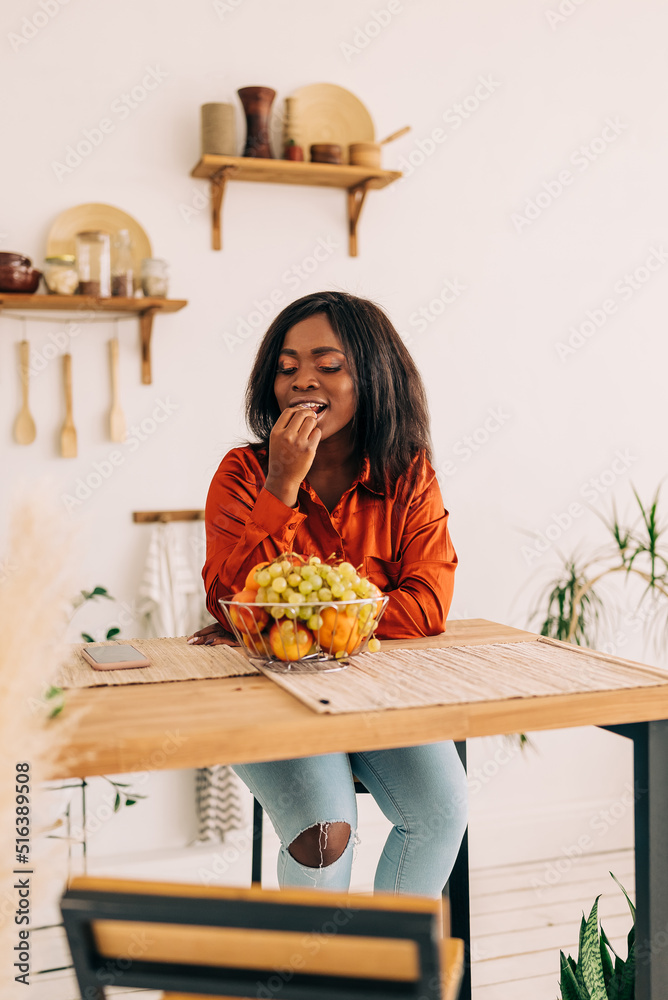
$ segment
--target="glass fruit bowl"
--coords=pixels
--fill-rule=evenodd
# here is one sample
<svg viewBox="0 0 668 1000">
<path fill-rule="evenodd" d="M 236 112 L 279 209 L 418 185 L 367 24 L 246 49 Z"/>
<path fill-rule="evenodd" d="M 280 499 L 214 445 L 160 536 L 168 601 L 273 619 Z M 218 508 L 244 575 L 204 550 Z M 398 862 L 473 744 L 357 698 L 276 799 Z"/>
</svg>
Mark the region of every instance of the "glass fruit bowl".
<svg viewBox="0 0 668 1000">
<path fill-rule="evenodd" d="M 233 598 L 221 598 L 219 601 L 231 630 L 249 659 L 266 669 L 282 673 L 306 673 L 345 669 L 349 664 L 349 657 L 367 650 L 390 597 L 379 593 L 353 600 L 319 601 L 304 601 L 294 604 L 245 601 Z"/>
</svg>

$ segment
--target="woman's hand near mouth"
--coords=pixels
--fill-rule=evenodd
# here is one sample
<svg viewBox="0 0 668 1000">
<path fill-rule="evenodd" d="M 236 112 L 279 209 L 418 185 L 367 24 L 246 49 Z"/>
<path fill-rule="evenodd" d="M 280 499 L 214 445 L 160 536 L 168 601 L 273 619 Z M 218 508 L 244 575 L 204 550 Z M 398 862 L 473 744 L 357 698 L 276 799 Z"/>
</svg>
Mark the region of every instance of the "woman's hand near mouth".
<svg viewBox="0 0 668 1000">
<path fill-rule="evenodd" d="M 299 486 L 311 468 L 322 433 L 317 424 L 316 415 L 312 408 L 298 403 L 283 410 L 271 431 L 269 443 L 268 472 L 264 487 L 289 507 L 294 507 L 297 501 Z"/>
</svg>

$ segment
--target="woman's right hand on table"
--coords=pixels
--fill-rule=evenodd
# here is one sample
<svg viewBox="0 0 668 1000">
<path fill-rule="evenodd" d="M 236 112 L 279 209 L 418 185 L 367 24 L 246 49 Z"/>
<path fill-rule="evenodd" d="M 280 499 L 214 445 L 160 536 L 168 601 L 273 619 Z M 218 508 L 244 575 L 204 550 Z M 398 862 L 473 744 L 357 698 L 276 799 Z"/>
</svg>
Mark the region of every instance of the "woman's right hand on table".
<svg viewBox="0 0 668 1000">
<path fill-rule="evenodd" d="M 284 409 L 271 430 L 269 442 L 268 472 L 264 487 L 288 506 L 293 507 L 297 502 L 299 486 L 311 468 L 322 433 L 318 425 L 312 408 L 298 404 Z"/>
<path fill-rule="evenodd" d="M 211 645 L 224 644 L 232 646 L 238 646 L 240 645 L 232 635 L 218 622 L 214 622 L 196 632 L 186 639 L 189 644 Z"/>
</svg>

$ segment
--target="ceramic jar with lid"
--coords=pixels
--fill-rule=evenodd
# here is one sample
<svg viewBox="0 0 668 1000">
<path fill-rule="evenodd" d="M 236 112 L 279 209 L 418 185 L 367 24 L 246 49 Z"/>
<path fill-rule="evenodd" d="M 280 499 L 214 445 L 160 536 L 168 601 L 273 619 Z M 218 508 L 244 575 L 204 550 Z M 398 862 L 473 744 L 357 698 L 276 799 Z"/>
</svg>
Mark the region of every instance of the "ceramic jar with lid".
<svg viewBox="0 0 668 1000">
<path fill-rule="evenodd" d="M 141 269 L 141 283 L 144 296 L 151 297 L 167 297 L 169 282 L 168 271 L 168 266 L 166 260 L 155 258 L 146 258 L 142 260 Z"/>
<path fill-rule="evenodd" d="M 46 257 L 43 271 L 43 275 L 49 294 L 72 295 L 76 292 L 79 282 L 79 278 L 76 266 L 76 259 L 74 255 L 65 254 L 63 255 Z"/>
</svg>

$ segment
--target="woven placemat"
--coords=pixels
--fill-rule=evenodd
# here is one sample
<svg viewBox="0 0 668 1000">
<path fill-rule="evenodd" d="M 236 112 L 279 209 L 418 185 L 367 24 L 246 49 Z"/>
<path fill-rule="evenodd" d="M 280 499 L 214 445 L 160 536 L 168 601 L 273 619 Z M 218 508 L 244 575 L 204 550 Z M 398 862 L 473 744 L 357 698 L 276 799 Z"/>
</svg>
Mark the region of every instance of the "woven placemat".
<svg viewBox="0 0 668 1000">
<path fill-rule="evenodd" d="M 387 652 L 363 653 L 351 658 L 349 667 L 339 672 L 289 675 L 262 671 L 317 713 L 335 714 L 477 702 L 509 698 L 524 698 L 580 692 L 627 689 L 668 684 L 668 671 L 636 663 L 543 637 L 532 640 L 441 648 L 395 649 Z"/>
<path fill-rule="evenodd" d="M 220 644 L 215 646 L 189 645 L 185 636 L 173 638 L 132 639 L 127 642 L 148 658 L 151 666 L 142 668 L 126 668 L 114 670 L 97 670 L 91 667 L 81 654 L 82 648 L 126 644 L 109 641 L 84 644 L 73 644 L 71 657 L 60 670 L 56 682 L 58 686 L 65 688 L 79 688 L 114 685 L 140 684 L 253 675 L 259 673 L 238 648 Z"/>
</svg>

